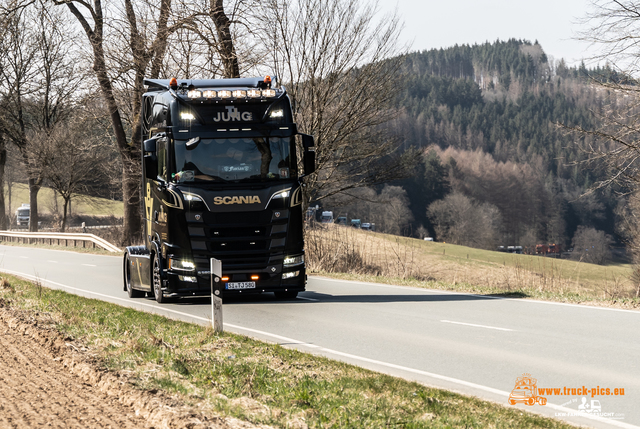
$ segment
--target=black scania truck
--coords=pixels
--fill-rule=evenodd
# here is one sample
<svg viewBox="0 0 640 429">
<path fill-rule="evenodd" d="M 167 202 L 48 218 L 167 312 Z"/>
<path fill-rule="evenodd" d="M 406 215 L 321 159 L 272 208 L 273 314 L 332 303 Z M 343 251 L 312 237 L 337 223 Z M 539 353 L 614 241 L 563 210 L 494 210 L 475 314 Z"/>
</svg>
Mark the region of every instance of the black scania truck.
<svg viewBox="0 0 640 429">
<path fill-rule="evenodd" d="M 148 90 L 142 98 L 142 186 L 144 218 L 144 245 L 127 247 L 124 257 L 124 288 L 132 298 L 152 293 L 159 304 L 169 298 L 210 294 L 210 257 L 222 260 L 223 295 L 257 292 L 274 292 L 277 298 L 291 299 L 305 289 L 306 281 L 304 254 L 302 202 L 302 178 L 315 170 L 314 142 L 311 136 L 298 133 L 292 118 L 291 104 L 284 88 L 279 86 L 269 76 L 258 78 L 195 80 L 144 80 Z M 301 139 L 301 148 L 303 171 L 299 171 L 295 139 Z"/>
</svg>

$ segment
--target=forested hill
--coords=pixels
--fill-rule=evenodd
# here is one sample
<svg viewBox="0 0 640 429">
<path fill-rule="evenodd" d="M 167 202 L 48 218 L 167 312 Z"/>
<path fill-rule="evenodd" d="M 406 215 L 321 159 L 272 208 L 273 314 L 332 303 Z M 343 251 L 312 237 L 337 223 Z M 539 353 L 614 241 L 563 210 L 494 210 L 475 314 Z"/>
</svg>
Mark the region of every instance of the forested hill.
<svg viewBox="0 0 640 429">
<path fill-rule="evenodd" d="M 579 226 L 592 227 L 614 234 L 614 212 L 616 200 L 606 193 L 599 193 L 585 199 L 577 198 L 599 178 L 595 170 L 571 164 L 586 157 L 577 144 L 582 137 L 569 134 L 556 124 L 577 125 L 586 128 L 594 127 L 596 120 L 591 110 L 597 110 L 602 96 L 595 88 L 590 76 L 606 76 L 617 79 L 612 70 L 567 67 L 563 61 L 550 61 L 538 42 L 512 40 L 412 53 L 406 56 L 404 68 L 406 79 L 396 105 L 403 112 L 395 125 L 407 147 L 436 148 L 422 163 L 413 178 L 401 183 L 408 194 L 414 219 L 411 226 L 414 231 L 421 225 L 438 234 L 426 213 L 429 204 L 453 192 L 462 193 L 477 204 L 486 203 L 498 209 L 500 220 L 495 239 L 498 244 L 522 244 L 522 240 L 571 244 L 571 239 Z M 479 247 L 494 246 L 488 243 Z"/>
</svg>

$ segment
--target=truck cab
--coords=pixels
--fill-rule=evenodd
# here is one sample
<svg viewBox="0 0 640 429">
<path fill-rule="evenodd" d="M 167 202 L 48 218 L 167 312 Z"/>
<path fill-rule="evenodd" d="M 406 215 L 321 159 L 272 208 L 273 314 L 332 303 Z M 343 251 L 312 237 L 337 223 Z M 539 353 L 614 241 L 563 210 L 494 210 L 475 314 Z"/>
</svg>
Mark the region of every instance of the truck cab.
<svg viewBox="0 0 640 429">
<path fill-rule="evenodd" d="M 323 211 L 321 215 L 321 223 L 332 223 L 334 222 L 333 213 L 332 211 Z"/>
<path fill-rule="evenodd" d="M 264 292 L 274 292 L 278 298 L 292 299 L 306 287 L 303 233 L 302 193 L 303 177 L 316 169 L 313 137 L 299 133 L 293 120 L 289 99 L 284 88 L 275 86 L 269 76 L 264 78 L 193 80 L 144 80 L 149 90 L 143 96 L 141 113 L 144 139 L 142 146 L 142 182 L 144 225 L 144 245 L 127 247 L 124 259 L 124 287 L 131 297 L 152 294 L 159 303 L 171 297 L 209 295 L 211 285 L 210 258 L 222 260 L 222 295 Z M 297 146 L 303 158 L 298 163 Z"/>
<path fill-rule="evenodd" d="M 23 203 L 16 211 L 16 225 L 20 228 L 28 228 L 30 220 L 30 204 Z"/>
</svg>

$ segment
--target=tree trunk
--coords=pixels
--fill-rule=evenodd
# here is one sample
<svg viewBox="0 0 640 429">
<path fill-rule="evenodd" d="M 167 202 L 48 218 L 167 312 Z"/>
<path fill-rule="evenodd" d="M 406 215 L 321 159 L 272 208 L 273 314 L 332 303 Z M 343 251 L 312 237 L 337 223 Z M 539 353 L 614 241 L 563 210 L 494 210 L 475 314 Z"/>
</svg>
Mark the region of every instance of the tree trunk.
<svg viewBox="0 0 640 429">
<path fill-rule="evenodd" d="M 136 244 L 141 243 L 142 237 L 142 227 L 140 207 L 141 207 L 141 194 L 140 189 L 141 185 L 140 170 L 140 163 L 129 158 L 125 160 L 123 170 L 122 183 L 124 206 L 124 225 L 130 226 L 124 229 L 123 236 L 123 242 L 126 244 Z"/>
<path fill-rule="evenodd" d="M 5 166 L 7 155 L 4 137 L 0 130 L 0 230 L 8 230 L 8 219 L 5 206 L 4 191 L 4 178 Z"/>
<path fill-rule="evenodd" d="M 223 63 L 224 75 L 225 78 L 240 78 L 238 60 L 233 41 L 230 28 L 230 21 L 224 11 L 223 0 L 211 0 L 209 14 L 215 25 L 219 41 L 219 52 Z"/>
<path fill-rule="evenodd" d="M 40 185 L 38 180 L 30 177 L 28 181 L 29 187 L 30 215 L 29 226 L 29 232 L 38 232 L 38 220 L 39 222 L 38 211 L 37 196 L 40 189 Z"/>
<path fill-rule="evenodd" d="M 68 207 L 70 204 L 71 195 L 68 196 L 70 197 L 63 197 L 64 202 L 63 207 L 63 214 L 61 228 L 61 232 L 65 232 L 66 228 L 67 220 Z"/>
</svg>

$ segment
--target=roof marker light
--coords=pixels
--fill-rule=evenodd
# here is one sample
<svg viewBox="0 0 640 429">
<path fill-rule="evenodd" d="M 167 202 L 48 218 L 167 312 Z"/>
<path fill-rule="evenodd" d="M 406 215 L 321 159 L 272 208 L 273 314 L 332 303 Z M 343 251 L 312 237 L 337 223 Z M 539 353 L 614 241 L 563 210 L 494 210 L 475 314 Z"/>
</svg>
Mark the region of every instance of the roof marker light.
<svg viewBox="0 0 640 429">
<path fill-rule="evenodd" d="M 217 96 L 217 92 L 213 90 L 205 90 L 203 93 L 203 97 L 208 98 L 214 98 Z"/>
<path fill-rule="evenodd" d="M 246 97 L 247 93 L 245 90 L 237 90 L 233 91 L 233 97 L 238 98 L 242 98 Z"/>
<path fill-rule="evenodd" d="M 231 91 L 227 90 L 221 90 L 217 92 L 219 97 L 224 99 L 226 98 L 230 98 L 232 95 Z"/>
<path fill-rule="evenodd" d="M 202 92 L 198 90 L 190 90 L 189 92 L 188 90 L 187 96 L 190 98 L 198 98 L 202 97 Z"/>
<path fill-rule="evenodd" d="M 275 97 L 276 95 L 276 91 L 273 89 L 262 90 L 262 96 L 265 97 Z"/>
<path fill-rule="evenodd" d="M 248 91 L 248 96 L 251 98 L 260 98 L 261 96 L 262 95 L 260 90 L 258 89 L 251 89 L 249 90 Z"/>
</svg>

